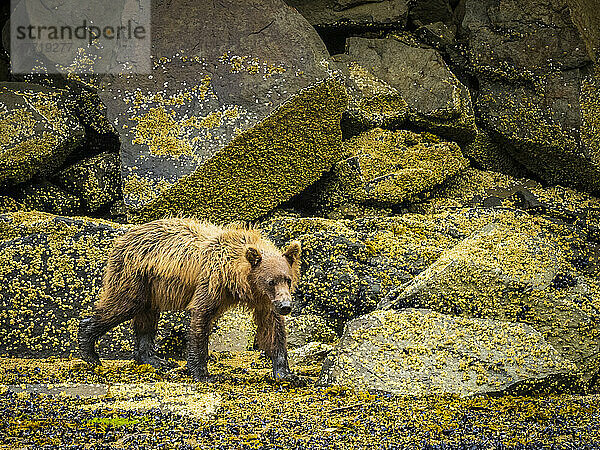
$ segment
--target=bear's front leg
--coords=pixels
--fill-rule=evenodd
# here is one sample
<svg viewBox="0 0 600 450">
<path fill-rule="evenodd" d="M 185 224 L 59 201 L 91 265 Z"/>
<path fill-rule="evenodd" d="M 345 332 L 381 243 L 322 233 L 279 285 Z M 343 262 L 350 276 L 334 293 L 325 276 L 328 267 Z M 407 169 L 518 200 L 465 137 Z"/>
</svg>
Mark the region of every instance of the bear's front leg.
<svg viewBox="0 0 600 450">
<path fill-rule="evenodd" d="M 255 320 L 258 327 L 256 340 L 259 347 L 266 352 L 268 356 L 272 359 L 273 367 L 273 376 L 275 380 L 283 380 L 299 386 L 305 384 L 304 380 L 292 372 L 289 367 L 285 326 L 283 317 L 275 312 L 271 311 L 263 315 L 255 312 Z"/>
<path fill-rule="evenodd" d="M 210 381 L 207 365 L 208 359 L 208 349 L 209 339 L 212 321 L 212 313 L 201 310 L 192 310 L 191 315 L 189 336 L 188 343 L 188 347 L 187 368 L 191 375 L 195 381 Z"/>
</svg>

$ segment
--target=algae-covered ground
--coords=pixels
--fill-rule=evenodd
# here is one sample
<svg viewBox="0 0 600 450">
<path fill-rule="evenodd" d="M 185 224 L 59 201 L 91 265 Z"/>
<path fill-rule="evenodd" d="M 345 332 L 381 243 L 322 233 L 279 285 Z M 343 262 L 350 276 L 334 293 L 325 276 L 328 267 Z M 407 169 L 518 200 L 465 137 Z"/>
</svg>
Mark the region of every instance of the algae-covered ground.
<svg viewBox="0 0 600 450">
<path fill-rule="evenodd" d="M 307 387 L 298 388 L 273 382 L 270 377 L 270 363 L 257 352 L 244 352 L 234 356 L 227 353 L 213 353 L 209 369 L 220 377 L 214 383 L 194 384 L 181 368 L 161 374 L 146 366 L 138 366 L 128 361 L 104 361 L 103 366 L 95 370 L 76 359 L 1 359 L 0 364 L 0 447 L 5 448 L 234 448 L 311 448 L 467 448 L 480 449 L 517 448 L 600 448 L 600 396 L 477 397 L 465 398 L 446 396 L 407 398 L 378 393 L 355 392 L 344 388 L 325 388 L 314 385 L 320 366 L 299 366 L 294 369 L 312 381 Z M 83 393 L 109 384 L 108 392 L 77 398 L 74 394 L 58 393 L 66 383 L 75 383 Z M 30 392 L 34 383 L 45 383 L 48 390 L 55 386 L 54 395 Z M 163 405 L 177 406 L 170 410 Z"/>
</svg>

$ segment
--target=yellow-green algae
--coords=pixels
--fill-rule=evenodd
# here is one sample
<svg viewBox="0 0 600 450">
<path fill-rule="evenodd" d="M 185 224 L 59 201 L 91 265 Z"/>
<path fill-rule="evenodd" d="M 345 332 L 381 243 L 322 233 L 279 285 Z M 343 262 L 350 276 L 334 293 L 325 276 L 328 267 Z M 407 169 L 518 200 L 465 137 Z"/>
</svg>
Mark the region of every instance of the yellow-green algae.
<svg viewBox="0 0 600 450">
<path fill-rule="evenodd" d="M 0 87 L 0 184 L 14 184 L 26 181 L 36 174 L 43 173 L 58 166 L 83 138 L 83 129 L 69 111 L 67 107 L 68 102 L 64 91 L 47 89 L 40 86 L 17 83 L 3 83 Z"/>
<path fill-rule="evenodd" d="M 111 203 L 121 197 L 121 181 L 119 155 L 115 153 L 101 153 L 101 154 L 81 160 L 61 171 L 57 176 L 58 181 L 70 192 L 78 195 L 85 203 L 87 211 L 92 212 Z"/>
<path fill-rule="evenodd" d="M 156 409 L 146 412 L 108 408 L 95 410 L 88 408 L 99 400 L 31 394 L 17 395 L 4 390 L 0 395 L 0 444 L 12 448 L 33 445 L 66 445 L 157 446 L 162 444 L 169 448 L 259 448 L 281 446 L 287 448 L 380 448 L 440 446 L 447 448 L 481 447 L 530 448 L 544 447 L 565 448 L 592 446 L 600 440 L 599 397 L 570 395 L 479 397 L 458 398 L 453 396 L 395 397 L 374 393 L 358 392 L 342 387 L 321 388 L 313 386 L 295 388 L 271 383 L 269 363 L 250 352 L 231 357 L 219 358 L 208 363 L 211 371 L 222 373 L 221 380 L 213 384 L 197 384 L 197 393 L 221 396 L 221 404 L 215 417 L 204 420 L 180 414 L 165 414 Z M 110 370 L 94 371 L 76 361 L 3 359 L 0 363 L 0 383 L 16 385 L 35 382 L 130 383 L 150 383 L 162 381 L 186 384 L 192 380 L 180 371 L 162 375 L 129 362 L 113 361 L 105 363 Z M 297 371 L 313 378 L 318 374 L 318 367 L 302 366 Z"/>
<path fill-rule="evenodd" d="M 600 303 L 600 280 L 595 277 L 585 277 L 577 272 L 575 265 L 575 243 L 582 244 L 581 237 L 569 227 L 542 217 L 534 217 L 511 210 L 499 212 L 490 223 L 440 256 L 437 261 L 416 277 L 400 295 L 400 302 L 413 304 L 450 314 L 468 317 L 482 317 L 530 324 L 567 359 L 577 364 L 579 372 L 588 378 L 599 372 L 600 366 L 597 350 L 600 339 L 600 330 L 598 326 Z M 566 283 L 559 282 L 562 278 L 573 281 Z"/>
<path fill-rule="evenodd" d="M 449 393 L 465 396 L 504 390 L 522 382 L 550 386 L 554 383 L 548 377 L 568 374 L 575 369 L 575 365 L 564 360 L 554 348 L 544 341 L 541 335 L 529 326 L 517 323 L 449 316 L 428 310 L 407 309 L 399 311 L 376 311 L 348 323 L 334 354 L 330 356 L 331 364 L 325 364 L 320 382 L 350 387 L 361 390 L 376 389 L 397 394 L 418 396 Z M 556 380 L 557 387 L 562 384 Z"/>
<path fill-rule="evenodd" d="M 222 222 L 255 219 L 294 195 L 313 182 L 336 161 L 340 159 L 341 149 L 341 132 L 339 126 L 339 118 L 347 102 L 345 90 L 338 80 L 331 78 L 304 89 L 279 107 L 269 116 L 250 130 L 235 136 L 231 142 L 199 167 L 195 172 L 177 181 L 157 197 L 138 209 L 130 211 L 130 219 L 135 222 L 142 222 L 165 216 L 173 212 L 184 211 L 206 219 Z M 315 159 L 315 152 L 319 152 L 320 157 Z"/>
<path fill-rule="evenodd" d="M 438 137 L 428 133 L 415 133 L 403 130 L 393 132 L 376 128 L 344 141 L 344 155 L 348 158 L 334 165 L 333 170 L 307 192 L 310 201 L 316 205 L 318 213 L 333 218 L 348 214 L 349 205 L 361 205 L 377 204 L 385 207 L 427 196 L 430 190 L 467 167 L 469 162 L 463 156 L 457 143 L 441 141 Z"/>
</svg>

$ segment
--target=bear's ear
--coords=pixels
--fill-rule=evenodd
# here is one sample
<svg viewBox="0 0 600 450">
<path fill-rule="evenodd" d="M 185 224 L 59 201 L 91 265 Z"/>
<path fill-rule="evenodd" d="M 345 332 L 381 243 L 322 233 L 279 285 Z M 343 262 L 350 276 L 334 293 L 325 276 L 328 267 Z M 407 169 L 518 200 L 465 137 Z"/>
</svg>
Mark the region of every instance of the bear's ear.
<svg viewBox="0 0 600 450">
<path fill-rule="evenodd" d="M 283 255 L 289 262 L 290 266 L 299 260 L 301 252 L 301 245 L 299 241 L 292 241 Z"/>
<path fill-rule="evenodd" d="M 248 246 L 246 250 L 246 255 L 245 253 L 246 258 L 250 263 L 252 267 L 255 267 L 261 262 L 262 258 L 260 251 L 255 247 L 253 246 Z"/>
</svg>

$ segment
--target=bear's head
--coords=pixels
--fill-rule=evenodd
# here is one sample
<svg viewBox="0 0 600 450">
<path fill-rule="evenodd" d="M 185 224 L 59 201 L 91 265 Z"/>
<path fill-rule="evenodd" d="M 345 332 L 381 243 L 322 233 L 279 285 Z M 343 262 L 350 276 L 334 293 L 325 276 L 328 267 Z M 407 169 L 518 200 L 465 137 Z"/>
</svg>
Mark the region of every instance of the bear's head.
<svg viewBox="0 0 600 450">
<path fill-rule="evenodd" d="M 253 290 L 258 293 L 260 297 L 270 300 L 274 310 L 277 314 L 286 315 L 290 313 L 292 308 L 292 294 L 299 279 L 299 264 L 301 249 L 299 241 L 293 241 L 285 252 L 261 251 L 257 246 L 251 245 L 247 247 L 245 255 L 251 267 L 249 275 L 249 280 Z"/>
</svg>

